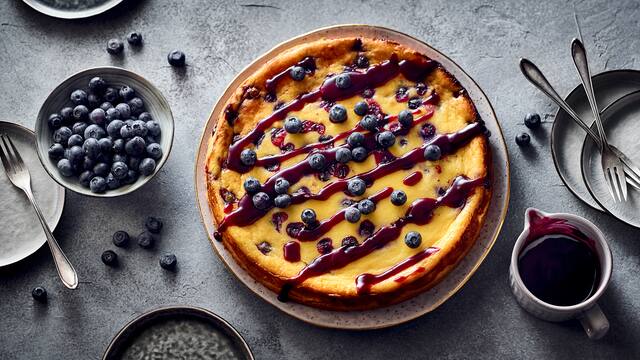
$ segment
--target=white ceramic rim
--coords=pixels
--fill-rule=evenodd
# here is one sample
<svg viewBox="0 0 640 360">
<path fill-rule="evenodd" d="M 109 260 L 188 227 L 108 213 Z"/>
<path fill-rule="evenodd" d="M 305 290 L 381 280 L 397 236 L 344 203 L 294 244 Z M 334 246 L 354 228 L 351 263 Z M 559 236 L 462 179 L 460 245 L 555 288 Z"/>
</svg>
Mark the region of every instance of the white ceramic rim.
<svg viewBox="0 0 640 360">
<path fill-rule="evenodd" d="M 289 315 L 313 325 L 330 328 L 361 330 L 384 328 L 400 324 L 412 320 L 432 311 L 441 305 L 460 289 L 472 276 L 486 257 L 495 243 L 505 220 L 510 196 L 510 167 L 506 143 L 494 110 L 488 98 L 476 82 L 455 62 L 423 41 L 395 30 L 379 26 L 356 24 L 346 24 L 325 27 L 300 35 L 278 44 L 245 67 L 231 82 L 218 100 L 211 113 L 200 140 L 199 150 L 196 154 L 195 173 L 196 198 L 202 221 L 213 249 L 229 270 L 256 295 Z M 260 284 L 254 284 L 250 277 L 233 259 L 221 243 L 213 239 L 215 224 L 210 213 L 204 168 L 208 143 L 213 127 L 213 115 L 220 112 L 227 98 L 250 73 L 252 68 L 263 61 L 267 61 L 278 53 L 305 40 L 309 37 L 353 36 L 355 32 L 374 31 L 393 41 L 400 39 L 417 44 L 438 55 L 438 59 L 447 70 L 456 69 L 460 75 L 459 79 L 470 95 L 475 95 L 478 99 L 473 99 L 479 109 L 478 102 L 482 102 L 483 110 L 495 125 L 499 134 L 492 134 L 497 140 L 497 150 L 504 155 L 504 174 L 500 174 L 504 179 L 504 201 L 500 204 L 494 204 L 497 197 L 494 193 L 490 205 L 500 206 L 499 219 L 481 255 L 459 282 L 444 294 L 439 296 L 438 301 L 428 307 L 418 308 L 409 316 L 389 316 L 385 322 L 365 325 L 353 323 L 346 320 L 332 322 L 327 320 L 314 318 L 294 306 L 298 306 L 309 311 L 319 313 L 335 313 L 336 319 L 345 312 L 333 312 L 291 302 L 283 303 L 276 299 L 276 294 L 269 290 L 263 292 Z M 374 309 L 369 311 L 349 312 L 364 314 L 381 309 Z M 383 309 L 391 309 L 407 302 L 403 302 Z M 484 230 L 488 225 L 488 221 L 485 221 Z M 494 175 L 494 184 L 498 176 Z M 422 293 L 425 295 L 434 289 Z"/>
<path fill-rule="evenodd" d="M 85 18 L 97 15 L 107 11 L 121 3 L 124 0 L 109 0 L 104 3 L 94 7 L 82 10 L 67 10 L 57 9 L 51 6 L 47 6 L 36 0 L 23 0 L 23 2 L 33 9 L 39 12 L 52 17 L 63 19 L 78 19 Z"/>
<path fill-rule="evenodd" d="M 551 310 L 564 312 L 568 314 L 578 311 L 584 311 L 594 306 L 606 290 L 611 279 L 613 265 L 612 260 L 612 254 L 607 241 L 602 232 L 597 226 L 587 219 L 574 214 L 564 213 L 547 213 L 530 207 L 525 210 L 525 221 L 527 221 L 529 212 L 534 211 L 538 212 L 550 217 L 566 219 L 575 224 L 579 224 L 587 227 L 594 232 L 597 236 L 596 240 L 602 249 L 605 264 L 601 264 L 602 276 L 597 291 L 585 301 L 571 306 L 561 306 L 555 305 L 542 301 L 529 291 L 529 290 L 524 284 L 520 275 L 518 265 L 518 257 L 524 241 L 529 233 L 528 228 L 521 233 L 513 247 L 511 259 L 511 272 L 515 280 L 518 287 L 526 294 L 528 298 L 544 308 Z"/>
</svg>

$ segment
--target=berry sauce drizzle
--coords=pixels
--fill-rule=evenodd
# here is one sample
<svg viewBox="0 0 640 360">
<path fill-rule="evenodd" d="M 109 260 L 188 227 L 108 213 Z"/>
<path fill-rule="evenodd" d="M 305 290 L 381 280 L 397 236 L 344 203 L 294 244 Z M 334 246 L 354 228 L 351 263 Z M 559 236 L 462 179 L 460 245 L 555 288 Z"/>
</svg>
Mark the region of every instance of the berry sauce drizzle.
<svg viewBox="0 0 640 360">
<path fill-rule="evenodd" d="M 316 69 L 316 65 L 315 60 L 311 57 L 306 57 L 295 65 L 288 68 L 277 74 L 271 78 L 266 80 L 265 87 L 268 93 L 273 95 L 275 100 L 275 92 L 277 84 L 281 79 L 289 75 L 290 72 L 293 67 L 298 66 L 304 68 L 307 75 L 313 75 Z"/>
<path fill-rule="evenodd" d="M 409 186 L 413 186 L 417 184 L 422 178 L 423 176 L 422 172 L 418 171 L 415 171 L 403 179 L 403 184 Z"/>
</svg>

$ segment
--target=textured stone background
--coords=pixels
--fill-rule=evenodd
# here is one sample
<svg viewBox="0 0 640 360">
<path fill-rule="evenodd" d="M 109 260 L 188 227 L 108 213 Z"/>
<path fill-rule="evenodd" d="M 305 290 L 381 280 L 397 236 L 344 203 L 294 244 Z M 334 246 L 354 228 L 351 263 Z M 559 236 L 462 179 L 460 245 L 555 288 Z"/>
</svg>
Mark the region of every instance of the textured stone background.
<svg viewBox="0 0 640 360">
<path fill-rule="evenodd" d="M 113 64 L 136 71 L 154 82 L 170 101 L 177 123 L 173 154 L 156 178 L 135 194 L 114 199 L 85 198 L 69 192 L 63 217 L 55 234 L 84 281 L 75 292 L 64 289 L 57 278 L 47 248 L 14 266 L 0 270 L 0 359 L 97 359 L 118 329 L 136 315 L 162 304 L 188 304 L 206 307 L 228 319 L 243 334 L 259 359 L 387 358 L 640 358 L 640 247 L 638 231 L 583 205 L 565 188 L 555 172 L 549 152 L 548 134 L 556 107 L 526 82 L 517 69 L 518 57 L 530 57 L 544 69 L 561 93 L 566 93 L 579 82 L 569 56 L 569 40 L 577 34 L 573 17 L 577 11 L 595 73 L 606 69 L 637 68 L 636 58 L 640 50 L 638 1 L 579 1 L 573 3 L 525 1 L 396 1 L 325 1 L 322 5 L 303 2 L 254 1 L 274 7 L 246 7 L 251 1 L 130 1 L 112 11 L 89 20 L 64 21 L 37 14 L 19 0 L 0 1 L 0 118 L 32 127 L 40 105 L 51 89 L 67 76 L 86 67 Z M 491 99 L 503 127 L 511 155 L 513 188 L 509 214 L 501 235 L 486 261 L 463 289 L 433 313 L 406 324 L 383 331 L 354 332 L 320 329 L 284 315 L 252 294 L 227 271 L 209 247 L 194 200 L 193 161 L 200 132 L 215 101 L 236 72 L 270 47 L 290 37 L 323 26 L 344 23 L 367 23 L 390 27 L 420 38 L 451 56 L 477 80 Z M 612 284 L 600 303 L 613 325 L 607 337 L 597 343 L 588 340 L 577 321 L 551 325 L 523 313 L 512 297 L 506 280 L 511 249 L 523 221 L 523 210 L 528 206 L 579 214 L 599 224 L 610 240 L 615 262 Z M 102 251 L 111 247 L 110 236 L 116 229 L 138 232 L 147 213 L 164 217 L 166 227 L 155 251 L 145 251 L 134 245 L 128 251 L 117 250 L 123 262 L 120 269 L 107 268 L 99 261 Z M 512 140 L 523 129 L 523 114 L 531 111 L 538 111 L 545 117 L 544 130 L 533 137 L 533 145 L 526 157 Z M 107 40 L 135 30 L 144 33 L 145 45 L 138 53 L 126 48 L 123 59 L 115 60 L 103 50 Z M 166 53 L 176 47 L 186 52 L 189 65 L 184 73 L 176 72 L 166 64 Z M 166 250 L 177 253 L 180 269 L 175 275 L 162 271 L 157 265 L 157 256 Z M 30 289 L 43 284 L 51 294 L 46 307 L 31 300 Z"/>
</svg>

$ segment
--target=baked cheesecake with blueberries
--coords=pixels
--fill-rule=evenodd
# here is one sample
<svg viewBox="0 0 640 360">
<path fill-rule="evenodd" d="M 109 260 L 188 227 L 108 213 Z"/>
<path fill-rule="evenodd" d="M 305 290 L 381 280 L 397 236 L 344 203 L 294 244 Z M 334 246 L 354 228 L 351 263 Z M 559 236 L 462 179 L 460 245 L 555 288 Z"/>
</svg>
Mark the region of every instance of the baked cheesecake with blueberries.
<svg viewBox="0 0 640 360">
<path fill-rule="evenodd" d="M 280 54 L 260 68 L 243 83 L 229 100 L 209 142 L 207 166 L 209 206 L 218 226 L 213 238 L 222 242 L 236 261 L 258 281 L 279 295 L 279 299 L 330 310 L 358 310 L 371 309 L 404 301 L 436 285 L 460 262 L 478 238 L 491 199 L 490 174 L 491 159 L 486 130 L 470 98 L 455 78 L 437 62 L 407 47 L 385 40 L 365 38 L 323 39 L 295 47 Z"/>
</svg>

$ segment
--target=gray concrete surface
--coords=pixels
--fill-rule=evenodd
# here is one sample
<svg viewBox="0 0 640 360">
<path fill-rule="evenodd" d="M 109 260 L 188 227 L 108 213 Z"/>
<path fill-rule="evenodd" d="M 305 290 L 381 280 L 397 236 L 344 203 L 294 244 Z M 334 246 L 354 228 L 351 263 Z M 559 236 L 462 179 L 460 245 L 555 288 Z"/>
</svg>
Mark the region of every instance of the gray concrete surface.
<svg viewBox="0 0 640 360">
<path fill-rule="evenodd" d="M 564 94 L 579 82 L 569 56 L 569 40 L 575 36 L 574 10 L 581 20 L 585 42 L 591 52 L 594 72 L 622 68 L 639 68 L 636 59 L 640 49 L 640 9 L 637 1 L 578 1 L 574 3 L 525 1 L 328 1 L 323 3 L 244 0 L 237 2 L 151 0 L 127 3 L 102 16 L 80 21 L 54 20 L 31 10 L 19 0 L 0 1 L 0 120 L 13 121 L 32 127 L 40 105 L 50 90 L 67 76 L 86 67 L 111 64 L 125 67 L 146 76 L 164 92 L 173 108 L 177 125 L 173 154 L 157 177 L 137 193 L 114 199 L 92 199 L 69 193 L 63 218 L 55 234 L 79 272 L 83 284 L 75 291 L 65 290 L 56 277 L 50 255 L 45 247 L 20 264 L 0 270 L 0 359 L 97 359 L 118 329 L 130 319 L 147 310 L 165 304 L 188 304 L 206 307 L 228 319 L 244 335 L 259 359 L 522 358 L 640 358 L 640 232 L 582 204 L 567 190 L 556 173 L 549 153 L 548 134 L 556 107 L 529 85 L 517 70 L 518 57 L 532 57 Z M 229 273 L 210 249 L 194 202 L 193 159 L 200 132 L 214 102 L 238 70 L 278 42 L 318 27 L 341 23 L 368 23 L 391 27 L 422 39 L 451 56 L 479 82 L 492 101 L 507 137 L 512 166 L 512 196 L 508 217 L 499 240 L 483 265 L 463 289 L 433 313 L 401 326 L 378 331 L 352 332 L 317 328 L 284 315 L 252 294 Z M 524 209 L 529 206 L 580 214 L 600 225 L 609 238 L 615 261 L 613 280 L 600 305 L 611 320 L 611 332 L 600 342 L 589 341 L 577 322 L 553 324 L 537 320 L 521 310 L 512 297 L 506 279 L 511 248 L 522 226 Z M 110 237 L 116 229 L 138 232 L 147 213 L 165 218 L 165 229 L 156 250 L 146 251 L 134 246 L 120 253 L 122 267 L 113 270 L 100 263 L 101 251 L 111 248 Z M 138 53 L 127 50 L 122 60 L 115 60 L 103 50 L 107 40 L 135 30 L 144 33 L 145 45 Z M 524 129 L 522 117 L 533 110 L 545 116 L 544 130 L 536 135 L 526 157 L 513 141 L 516 134 Z M 184 73 L 177 73 L 166 64 L 166 53 L 175 47 L 186 52 L 189 66 Z M 180 270 L 174 275 L 158 268 L 157 256 L 165 250 L 177 253 Z M 44 306 L 33 301 L 29 290 L 39 284 L 49 290 L 50 302 Z M 274 7 L 246 6 L 253 2 Z"/>
</svg>

